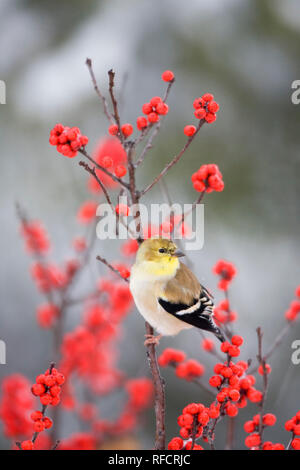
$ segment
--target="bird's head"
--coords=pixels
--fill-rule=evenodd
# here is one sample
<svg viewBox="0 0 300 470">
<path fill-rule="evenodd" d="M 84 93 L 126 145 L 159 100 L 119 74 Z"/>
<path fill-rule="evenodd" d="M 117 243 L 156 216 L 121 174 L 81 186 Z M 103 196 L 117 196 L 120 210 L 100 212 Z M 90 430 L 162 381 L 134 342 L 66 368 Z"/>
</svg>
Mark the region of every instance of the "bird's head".
<svg viewBox="0 0 300 470">
<path fill-rule="evenodd" d="M 152 238 L 146 240 L 141 244 L 137 253 L 137 263 L 141 262 L 148 261 L 160 264 L 161 265 L 166 264 L 178 264 L 178 258 L 185 255 L 179 250 L 174 242 L 168 239 L 160 238 Z"/>
</svg>

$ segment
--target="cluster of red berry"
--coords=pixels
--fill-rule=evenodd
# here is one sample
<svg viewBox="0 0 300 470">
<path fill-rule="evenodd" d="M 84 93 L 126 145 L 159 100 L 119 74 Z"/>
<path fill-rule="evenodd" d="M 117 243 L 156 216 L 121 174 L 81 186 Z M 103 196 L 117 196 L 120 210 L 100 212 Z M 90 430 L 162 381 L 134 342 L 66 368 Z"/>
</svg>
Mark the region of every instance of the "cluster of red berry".
<svg viewBox="0 0 300 470">
<path fill-rule="evenodd" d="M 195 117 L 200 120 L 204 119 L 208 123 L 213 123 L 216 119 L 216 114 L 219 109 L 219 105 L 214 99 L 213 95 L 210 93 L 205 93 L 202 97 L 196 98 L 193 103 L 194 109 L 195 109 L 194 114 Z M 197 130 L 196 126 L 192 125 L 186 125 L 184 128 L 184 134 L 189 137 L 191 137 L 195 134 Z"/>
<path fill-rule="evenodd" d="M 219 276 L 220 276 L 220 280 L 218 284 L 218 288 L 221 290 L 227 291 L 229 287 L 231 282 L 235 276 L 237 272 L 236 268 L 233 263 L 224 260 L 220 260 L 214 265 L 213 269 L 213 273 Z"/>
<path fill-rule="evenodd" d="M 219 104 L 215 101 L 214 100 L 214 96 L 210 93 L 205 93 L 202 97 L 196 98 L 193 103 L 194 108 L 195 110 L 194 114 L 197 119 L 204 119 L 208 123 L 213 123 L 216 119 L 216 113 L 218 112 L 219 108 Z"/>
<path fill-rule="evenodd" d="M 256 414 L 258 415 L 253 416 L 252 420 L 245 422 L 244 427 L 245 432 L 250 433 L 250 435 L 246 437 L 245 441 L 245 445 L 249 448 L 253 448 L 257 447 L 261 445 L 263 450 L 283 450 L 284 446 L 281 444 L 273 444 L 269 441 L 266 442 L 262 444 L 260 433 L 259 435 L 260 422 L 261 418 L 260 414 Z M 268 413 L 262 416 L 262 425 L 264 428 L 270 426 L 274 426 L 276 422 L 276 417 L 273 413 Z"/>
<path fill-rule="evenodd" d="M 176 437 L 171 440 L 168 445 L 168 450 L 203 450 L 203 447 L 195 443 L 195 439 L 197 439 L 203 436 L 204 431 L 208 424 L 210 420 L 209 408 L 205 407 L 202 403 L 190 403 L 182 410 L 182 414 L 178 417 L 177 421 L 180 428 L 179 434 L 180 432 L 181 437 Z"/>
<path fill-rule="evenodd" d="M 160 115 L 165 115 L 168 113 L 169 109 L 168 105 L 164 102 L 162 98 L 158 96 L 157 96 L 150 98 L 152 99 L 148 102 L 143 104 L 142 108 L 142 112 L 146 115 L 149 123 L 152 124 L 158 122 L 160 118 Z M 139 117 L 137 123 L 138 126 L 138 121 L 142 122 L 141 119 L 143 117 Z M 139 124 L 138 129 L 140 126 Z M 141 129 L 143 128 L 142 126 Z"/>
<path fill-rule="evenodd" d="M 285 316 L 286 320 L 290 321 L 294 321 L 298 318 L 300 311 L 300 300 L 293 300 L 290 304 L 289 309 L 285 312 Z M 299 285 L 296 289 L 295 294 L 298 299 L 300 298 L 300 287 Z"/>
<path fill-rule="evenodd" d="M 51 419 L 45 415 L 46 410 L 48 405 L 56 406 L 60 401 L 59 397 L 61 390 L 61 386 L 65 380 L 64 376 L 59 371 L 52 366 L 43 374 L 41 374 L 36 377 L 36 383 L 31 388 L 32 394 L 39 397 L 43 406 L 42 411 L 37 410 L 30 413 L 31 423 L 33 420 L 33 430 L 35 434 L 32 439 L 25 440 L 19 443 L 20 448 L 23 450 L 34 450 L 34 444 L 38 434 L 43 431 L 52 427 L 53 423 Z"/>
<path fill-rule="evenodd" d="M 36 377 L 36 383 L 32 386 L 31 390 L 34 396 L 38 396 L 42 405 L 47 406 L 49 405 L 56 406 L 59 404 L 60 400 L 61 386 L 65 381 L 65 376 L 53 367 L 50 372 L 49 368 L 44 374 L 41 374 Z"/>
<path fill-rule="evenodd" d="M 70 128 L 59 123 L 54 126 L 50 133 L 49 143 L 57 148 L 57 151 L 67 157 L 72 158 L 76 156 L 79 149 L 87 145 L 88 141 L 88 136 L 82 135 L 80 130 L 78 127 L 74 127 Z"/>
<path fill-rule="evenodd" d="M 205 164 L 200 167 L 199 170 L 192 174 L 191 178 L 193 185 L 194 189 L 198 192 L 204 192 L 209 193 L 213 191 L 221 192 L 224 188 L 224 183 L 222 178 L 222 174 L 219 169 L 218 165 L 214 164 Z"/>
<path fill-rule="evenodd" d="M 300 438 L 294 436 L 300 436 L 300 409 L 292 418 L 285 423 L 285 429 L 290 432 L 292 433 L 292 437 L 291 446 L 294 450 L 300 450 Z"/>
</svg>

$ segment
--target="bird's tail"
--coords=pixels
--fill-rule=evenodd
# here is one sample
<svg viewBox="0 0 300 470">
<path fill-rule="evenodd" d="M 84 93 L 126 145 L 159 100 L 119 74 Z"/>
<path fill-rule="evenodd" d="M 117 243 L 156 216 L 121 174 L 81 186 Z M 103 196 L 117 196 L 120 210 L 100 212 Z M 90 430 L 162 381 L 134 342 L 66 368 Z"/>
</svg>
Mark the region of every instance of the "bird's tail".
<svg viewBox="0 0 300 470">
<path fill-rule="evenodd" d="M 213 332 L 215 335 L 219 340 L 219 341 L 223 343 L 226 340 L 221 330 L 216 325 L 215 328 Z"/>
</svg>

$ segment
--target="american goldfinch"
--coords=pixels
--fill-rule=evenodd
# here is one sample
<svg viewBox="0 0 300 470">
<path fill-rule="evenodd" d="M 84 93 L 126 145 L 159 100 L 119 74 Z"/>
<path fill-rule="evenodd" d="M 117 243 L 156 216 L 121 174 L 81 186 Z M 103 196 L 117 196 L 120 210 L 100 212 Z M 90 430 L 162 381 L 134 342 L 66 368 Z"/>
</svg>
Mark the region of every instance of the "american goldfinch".
<svg viewBox="0 0 300 470">
<path fill-rule="evenodd" d="M 190 269 L 177 258 L 184 255 L 171 240 L 160 238 L 152 238 L 144 241 L 137 250 L 136 261 L 132 268 L 130 278 L 130 289 L 138 310 L 148 323 L 160 333 L 159 337 L 150 336 L 144 344 L 158 343 L 159 338 L 164 335 L 176 335 L 182 330 L 196 327 L 213 333 L 221 342 L 225 341 L 224 336 L 213 320 L 213 302 L 210 294 L 199 282 Z"/>
</svg>

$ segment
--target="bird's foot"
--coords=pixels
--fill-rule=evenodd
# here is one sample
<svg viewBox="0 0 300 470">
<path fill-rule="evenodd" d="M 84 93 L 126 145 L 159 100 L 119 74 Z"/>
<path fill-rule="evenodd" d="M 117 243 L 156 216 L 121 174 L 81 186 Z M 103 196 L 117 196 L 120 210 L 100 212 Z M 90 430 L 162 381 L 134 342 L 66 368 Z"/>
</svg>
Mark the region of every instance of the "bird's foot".
<svg viewBox="0 0 300 470">
<path fill-rule="evenodd" d="M 147 346 L 152 344 L 157 345 L 158 345 L 160 340 L 162 336 L 161 334 L 157 336 L 146 334 L 145 337 L 148 338 L 144 341 L 144 345 Z"/>
</svg>

